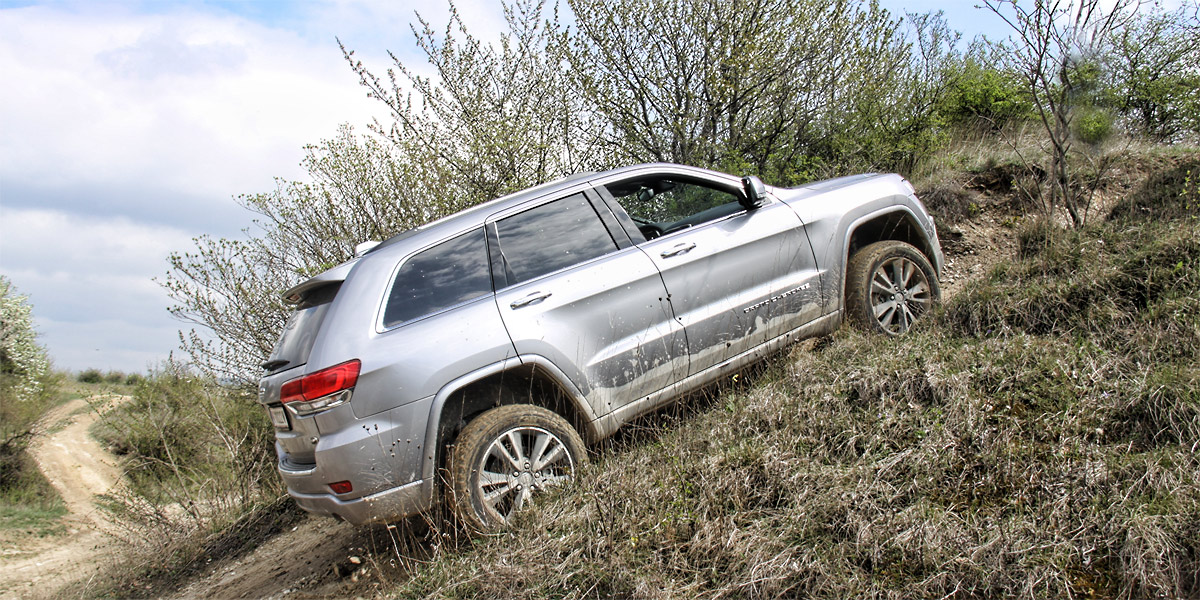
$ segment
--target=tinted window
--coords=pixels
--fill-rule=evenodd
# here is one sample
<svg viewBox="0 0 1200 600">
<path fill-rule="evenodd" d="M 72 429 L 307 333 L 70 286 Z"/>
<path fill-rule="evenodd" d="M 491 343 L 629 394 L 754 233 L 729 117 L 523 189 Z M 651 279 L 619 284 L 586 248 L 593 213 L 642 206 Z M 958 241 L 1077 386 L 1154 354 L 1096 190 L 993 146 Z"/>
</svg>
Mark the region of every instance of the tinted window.
<svg viewBox="0 0 1200 600">
<path fill-rule="evenodd" d="M 321 324 L 341 284 L 339 282 L 310 291 L 290 316 L 278 341 L 264 366 L 269 366 L 268 372 L 275 372 L 296 367 L 305 364 L 310 353 Z"/>
<path fill-rule="evenodd" d="M 384 326 L 387 327 L 417 318 L 490 293 L 492 289 L 483 230 L 479 229 L 424 250 L 407 260 L 400 269 L 390 290 L 384 317 Z"/>
<path fill-rule="evenodd" d="M 616 249 L 616 244 L 590 204 L 581 193 L 537 207 L 497 222 L 497 234 L 509 285 L 518 283 L 601 256 Z"/>
</svg>

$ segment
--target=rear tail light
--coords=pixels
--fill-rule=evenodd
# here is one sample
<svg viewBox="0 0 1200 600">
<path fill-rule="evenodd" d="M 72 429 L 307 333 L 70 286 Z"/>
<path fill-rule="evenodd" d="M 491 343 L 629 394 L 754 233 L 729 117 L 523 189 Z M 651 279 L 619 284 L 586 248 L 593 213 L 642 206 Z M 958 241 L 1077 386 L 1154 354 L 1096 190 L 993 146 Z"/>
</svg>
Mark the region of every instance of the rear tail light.
<svg viewBox="0 0 1200 600">
<path fill-rule="evenodd" d="M 349 400 L 352 388 L 356 385 L 361 366 L 360 361 L 356 359 L 283 383 L 280 393 L 282 403 L 298 415 L 308 415 L 337 406 Z"/>
<path fill-rule="evenodd" d="M 353 491 L 353 487 L 351 481 L 339 481 L 341 482 L 328 483 L 329 487 L 337 494 L 346 494 Z"/>
</svg>

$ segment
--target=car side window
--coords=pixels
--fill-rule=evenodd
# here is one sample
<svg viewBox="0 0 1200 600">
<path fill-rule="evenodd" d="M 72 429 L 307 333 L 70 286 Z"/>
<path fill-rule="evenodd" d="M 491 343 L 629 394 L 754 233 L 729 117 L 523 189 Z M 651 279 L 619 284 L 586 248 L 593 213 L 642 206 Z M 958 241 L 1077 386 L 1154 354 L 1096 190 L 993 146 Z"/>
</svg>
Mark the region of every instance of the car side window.
<svg viewBox="0 0 1200 600">
<path fill-rule="evenodd" d="M 630 216 L 647 240 L 728 216 L 745 210 L 737 194 L 728 190 L 686 181 L 679 181 L 666 178 L 652 178 L 620 182 L 606 186 L 607 190 Z"/>
<path fill-rule="evenodd" d="M 389 327 L 449 308 L 460 303 L 488 294 L 492 291 L 491 275 L 483 229 L 480 228 L 426 249 L 411 257 L 399 268 L 389 293 L 384 314 L 384 327 Z"/>
<path fill-rule="evenodd" d="M 500 220 L 495 225 L 501 259 L 509 285 L 527 281 L 548 273 L 590 260 L 616 250 L 617 245 L 596 212 L 583 194 L 575 194 Z"/>
</svg>

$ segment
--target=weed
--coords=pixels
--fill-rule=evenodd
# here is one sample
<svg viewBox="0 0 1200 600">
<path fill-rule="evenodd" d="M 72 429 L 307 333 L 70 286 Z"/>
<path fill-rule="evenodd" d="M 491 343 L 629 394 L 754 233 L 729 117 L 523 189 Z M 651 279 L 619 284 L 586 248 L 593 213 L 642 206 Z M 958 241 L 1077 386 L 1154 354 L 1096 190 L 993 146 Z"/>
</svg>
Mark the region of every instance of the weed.
<svg viewBox="0 0 1200 600">
<path fill-rule="evenodd" d="M 104 376 L 98 369 L 90 368 L 79 373 L 76 380 L 82 383 L 89 383 L 94 384 L 104 382 Z"/>
</svg>

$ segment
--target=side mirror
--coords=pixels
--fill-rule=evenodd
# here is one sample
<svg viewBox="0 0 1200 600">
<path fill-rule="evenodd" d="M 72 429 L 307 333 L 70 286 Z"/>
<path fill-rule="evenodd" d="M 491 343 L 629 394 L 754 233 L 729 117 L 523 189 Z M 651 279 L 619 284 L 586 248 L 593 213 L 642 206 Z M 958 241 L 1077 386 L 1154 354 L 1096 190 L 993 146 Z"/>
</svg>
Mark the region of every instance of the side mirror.
<svg viewBox="0 0 1200 600">
<path fill-rule="evenodd" d="M 756 176 L 745 176 L 741 179 L 743 190 L 743 203 L 747 209 L 752 209 L 760 207 L 766 204 L 766 188 L 762 181 Z"/>
</svg>

